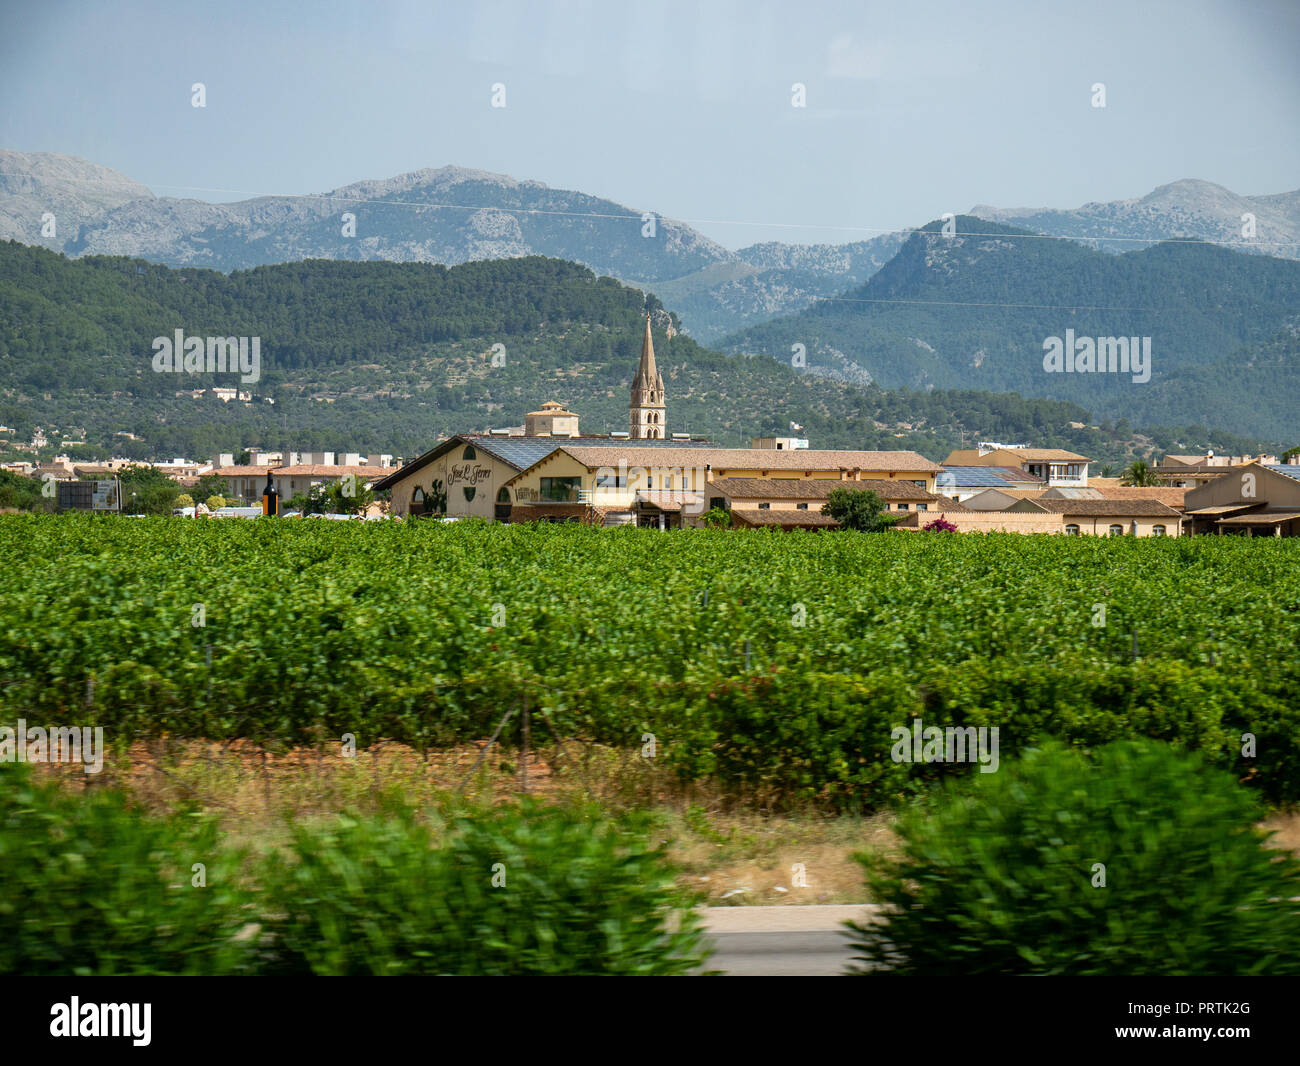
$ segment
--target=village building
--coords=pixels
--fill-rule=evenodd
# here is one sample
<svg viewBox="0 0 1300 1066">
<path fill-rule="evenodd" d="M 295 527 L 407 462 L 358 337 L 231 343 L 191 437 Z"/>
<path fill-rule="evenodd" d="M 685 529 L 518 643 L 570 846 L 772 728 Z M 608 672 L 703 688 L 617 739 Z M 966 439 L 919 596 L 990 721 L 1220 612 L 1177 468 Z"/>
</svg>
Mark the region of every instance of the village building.
<svg viewBox="0 0 1300 1066">
<path fill-rule="evenodd" d="M 1064 524 L 1060 516 L 1045 512 L 1029 514 L 1004 511 L 977 511 L 967 509 L 943 511 L 933 514 L 913 512 L 905 515 L 896 522 L 893 528 L 904 532 L 917 531 L 937 518 L 941 518 L 953 525 L 958 533 L 976 532 L 983 533 L 997 532 L 1027 534 L 1060 534 L 1064 532 Z"/>
<path fill-rule="evenodd" d="M 817 530 L 838 528 L 839 523 L 831 516 L 822 514 L 819 510 L 798 511 L 782 510 L 756 510 L 736 509 L 731 512 L 732 526 L 737 529 L 766 528 L 777 528 L 785 531 L 804 530 Z"/>
<path fill-rule="evenodd" d="M 730 511 L 735 525 L 781 525 L 788 528 L 815 528 L 836 523 L 821 520 L 820 512 L 834 490 L 848 487 L 842 478 L 756 478 L 730 477 L 710 480 L 705 487 L 706 509 L 721 508 Z M 878 479 L 870 486 L 851 486 L 858 489 L 869 488 L 883 499 L 887 510 L 894 512 L 966 511 L 965 507 L 948 498 L 929 491 L 907 480 Z M 806 523 L 802 518 L 820 516 L 817 520 Z"/>
<path fill-rule="evenodd" d="M 1154 500 L 1182 512 L 1187 489 L 1181 487 L 1159 486 L 1126 486 L 1115 484 L 1102 484 L 1095 478 L 1088 488 L 1081 489 L 1067 488 L 1048 489 L 1038 499 L 1060 498 L 1065 499 Z"/>
<path fill-rule="evenodd" d="M 574 437 L 559 441 L 552 437 L 500 436 L 485 434 L 458 434 L 444 441 L 425 454 L 374 482 L 371 487 L 377 491 L 390 491 L 393 515 L 418 517 L 437 514 L 511 521 L 511 507 L 519 502 L 514 492 L 506 489 L 506 483 L 562 446 L 576 445 L 586 448 L 628 450 L 628 437 Z M 638 440 L 637 448 L 689 450 L 715 446 L 706 441 Z M 551 507 L 544 516 L 558 520 L 564 517 L 563 511 Z M 548 486 L 548 502 L 558 502 L 559 491 Z"/>
<path fill-rule="evenodd" d="M 246 465 L 236 465 L 232 464 L 215 468 L 211 473 L 223 479 L 226 486 L 226 494 L 231 497 L 244 500 L 260 500 L 267 481 L 267 474 L 273 471 L 274 467 L 250 464 Z"/>
<path fill-rule="evenodd" d="M 784 437 L 758 437 L 752 438 L 752 448 L 759 449 L 784 450 L 809 449 L 809 442 L 806 438 Z"/>
<path fill-rule="evenodd" d="M 377 478 L 379 472 L 365 465 L 301 464 L 272 468 L 273 483 L 283 506 L 297 495 L 309 496 L 313 489 L 327 487 L 351 477 L 355 489 L 359 492 Z M 262 490 L 258 488 L 259 499 Z"/>
<path fill-rule="evenodd" d="M 579 436 L 579 415 L 567 410 L 562 404 L 551 401 L 542 404 L 541 410 L 526 414 L 525 435 L 531 437 L 563 437 L 574 438 Z"/>
<path fill-rule="evenodd" d="M 1187 491 L 1185 512 L 1189 535 L 1204 534 L 1285 537 L 1300 536 L 1300 464 L 1264 464 L 1253 461 L 1227 469 L 1220 477 Z"/>
<path fill-rule="evenodd" d="M 1044 514 L 1057 516 L 1060 531 L 1068 535 L 1091 535 L 1178 536 L 1180 532 L 1181 513 L 1173 508 L 1152 499 L 1132 499 L 1128 500 L 1052 498 L 1045 495 L 1035 499 L 1023 499 L 1005 510 L 1010 514 Z"/>
<path fill-rule="evenodd" d="M 1233 468 L 1253 462 L 1265 465 L 1278 465 L 1278 457 L 1265 455 L 1249 456 L 1216 455 L 1212 450 L 1203 456 L 1167 454 L 1161 463 L 1154 466 L 1154 472 L 1162 484 L 1189 489 L 1201 487 L 1222 477 Z"/>
<path fill-rule="evenodd" d="M 1037 449 L 1022 445 L 1006 445 L 984 442 L 975 449 L 961 449 L 952 451 L 943 463 L 945 468 L 968 466 L 1011 467 L 1040 480 L 1048 487 L 1087 487 L 1090 459 L 1064 449 Z"/>
<path fill-rule="evenodd" d="M 962 502 L 968 510 L 985 512 L 1004 511 L 1023 500 L 1040 498 L 1047 492 L 1046 488 L 1041 485 L 1037 488 L 1030 489 L 1016 488 L 989 488 L 968 497 Z"/>
<path fill-rule="evenodd" d="M 752 511 L 759 511 L 759 504 L 789 499 L 795 512 L 801 502 L 822 504 L 833 486 L 871 489 L 900 503 L 931 502 L 940 467 L 914 452 L 730 449 L 707 446 L 691 448 L 646 448 L 643 440 L 614 449 L 568 444 L 554 450 L 504 484 L 503 503 L 512 505 L 509 521 L 570 520 L 610 525 L 637 524 L 671 529 L 693 524 L 711 506 L 726 506 L 727 494 L 745 491 L 734 483 L 745 479 L 755 481 Z M 798 482 L 831 481 L 834 486 L 817 485 L 806 499 L 796 498 Z M 727 482 L 727 490 L 710 495 L 708 484 Z"/>
</svg>

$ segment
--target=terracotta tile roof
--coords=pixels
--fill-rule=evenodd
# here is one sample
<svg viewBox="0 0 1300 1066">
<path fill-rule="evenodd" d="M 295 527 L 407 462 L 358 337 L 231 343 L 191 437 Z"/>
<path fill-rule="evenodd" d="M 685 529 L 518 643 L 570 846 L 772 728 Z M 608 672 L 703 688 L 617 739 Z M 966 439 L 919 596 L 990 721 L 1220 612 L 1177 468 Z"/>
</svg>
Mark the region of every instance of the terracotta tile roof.
<svg viewBox="0 0 1300 1066">
<path fill-rule="evenodd" d="M 992 465 L 1004 466 L 1008 458 L 1038 462 L 1045 461 L 1077 461 L 1090 462 L 1090 458 L 1063 449 L 1015 448 L 991 449 L 980 456 L 978 449 L 959 449 L 951 451 L 945 462 L 957 465 Z M 995 461 L 989 461 L 994 456 L 999 458 Z"/>
<path fill-rule="evenodd" d="M 362 477 L 376 478 L 382 476 L 387 472 L 382 468 L 357 465 L 304 464 L 304 465 L 274 467 L 274 475 L 287 477 L 342 476 L 352 474 Z"/>
<path fill-rule="evenodd" d="M 236 466 L 221 467 L 210 472 L 214 475 L 223 477 L 258 476 L 264 476 L 269 472 L 275 471 L 275 467 L 269 466 L 247 465 L 234 465 Z"/>
<path fill-rule="evenodd" d="M 857 451 L 797 449 L 791 450 L 697 448 L 643 448 L 637 442 L 618 449 L 558 445 L 562 450 L 590 469 L 617 465 L 622 459 L 630 466 L 653 467 L 711 466 L 719 470 L 860 470 L 885 472 L 940 473 L 941 467 L 913 451 Z"/>
<path fill-rule="evenodd" d="M 1063 449 L 1007 449 L 988 453 L 1006 456 L 1012 456 L 1029 461 L 1039 462 L 1046 461 L 1067 461 L 1090 462 L 1089 458 Z"/>
<path fill-rule="evenodd" d="M 1099 487 L 1102 498 L 1117 500 L 1150 499 L 1157 501 L 1180 510 L 1184 507 L 1186 488 L 1164 486 L 1150 487 L 1129 486 Z"/>
<path fill-rule="evenodd" d="M 805 526 L 823 528 L 838 527 L 838 522 L 830 516 L 822 515 L 819 511 L 732 509 L 732 516 L 743 524 L 757 526 Z"/>
<path fill-rule="evenodd" d="M 1032 501 L 1035 505 L 1049 512 L 1070 516 L 1089 517 L 1180 517 L 1180 512 L 1154 499 L 1109 500 L 1067 499 L 1041 497 Z"/>
<path fill-rule="evenodd" d="M 522 435 L 500 436 L 471 433 L 458 434 L 443 441 L 427 452 L 395 469 L 389 468 L 382 479 L 373 485 L 376 490 L 387 489 L 415 473 L 448 452 L 470 445 L 492 459 L 517 471 L 527 470 L 565 445 L 609 448 L 624 452 L 632 443 L 626 438 L 600 437 L 529 437 Z M 636 441 L 636 446 L 663 449 L 669 448 L 698 450 L 704 448 L 717 449 L 710 441 Z M 682 463 L 667 463 L 678 466 Z"/>
<path fill-rule="evenodd" d="M 907 481 L 892 481 L 880 479 L 849 481 L 838 479 L 791 478 L 718 478 L 709 482 L 707 489 L 734 499 L 775 499 L 824 500 L 836 489 L 846 489 L 860 491 L 871 490 L 887 500 L 927 500 L 935 498 L 930 492 Z"/>
</svg>

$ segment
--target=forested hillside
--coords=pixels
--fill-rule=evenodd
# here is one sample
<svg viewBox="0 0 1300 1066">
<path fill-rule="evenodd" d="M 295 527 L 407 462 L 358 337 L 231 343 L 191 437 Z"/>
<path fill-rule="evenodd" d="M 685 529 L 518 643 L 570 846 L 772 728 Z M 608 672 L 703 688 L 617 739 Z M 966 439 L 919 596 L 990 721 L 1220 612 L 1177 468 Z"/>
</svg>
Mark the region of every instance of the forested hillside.
<svg viewBox="0 0 1300 1066">
<path fill-rule="evenodd" d="M 803 311 L 744 331 L 719 343 L 724 350 L 769 355 L 788 362 L 793 344 L 804 344 L 810 371 L 850 380 L 873 381 L 886 388 L 971 388 L 1053 398 L 1077 403 L 1101 417 L 1126 418 L 1135 424 L 1192 423 L 1220 426 L 1242 434 L 1276 438 L 1293 432 L 1300 398 L 1300 262 L 1239 253 L 1199 242 L 1161 244 L 1119 256 L 966 216 L 957 217 L 955 237 L 945 238 L 937 221 L 910 237 L 898 255 L 864 285 Z M 1045 372 L 1044 340 L 1064 336 L 1069 329 L 1079 337 L 1150 337 L 1150 381 L 1135 381 L 1133 374 Z"/>
<path fill-rule="evenodd" d="M 937 459 L 964 440 L 1014 438 L 1074 448 L 1100 460 L 1122 461 L 1132 450 L 1250 449 L 1256 442 L 1200 428 L 1159 430 L 1137 437 L 1129 425 L 1095 421 L 1082 406 L 971 391 L 885 392 L 875 386 L 853 387 L 795 370 L 787 363 L 719 354 L 667 329 L 676 320 L 657 299 L 572 263 L 533 257 L 457 265 L 309 261 L 225 274 L 196 269 L 173 270 L 130 259 L 99 257 L 76 260 L 12 242 L 0 245 L 0 419 L 11 441 L 26 441 L 39 426 L 57 449 L 84 456 L 202 456 L 252 445 L 415 455 L 447 433 L 517 425 L 544 400 L 556 399 L 578 410 L 586 433 L 626 429 L 628 388 L 639 355 L 643 307 L 654 311 L 656 352 L 668 389 L 668 427 L 737 445 L 760 433 L 787 432 L 792 421 L 819 447 L 913 448 Z M 154 373 L 152 340 L 181 329 L 187 337 L 259 337 L 262 363 L 258 382 L 242 384 L 238 375 Z M 252 391 L 250 403 L 189 395 L 214 383 Z"/>
</svg>

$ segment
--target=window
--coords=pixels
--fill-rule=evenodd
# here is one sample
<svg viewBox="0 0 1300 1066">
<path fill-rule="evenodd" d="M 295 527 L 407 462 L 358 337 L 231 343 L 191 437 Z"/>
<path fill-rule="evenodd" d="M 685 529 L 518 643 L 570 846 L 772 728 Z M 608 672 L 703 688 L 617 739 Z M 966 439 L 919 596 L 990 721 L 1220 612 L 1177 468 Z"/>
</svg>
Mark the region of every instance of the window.
<svg viewBox="0 0 1300 1066">
<path fill-rule="evenodd" d="M 596 486 L 603 489 L 622 488 L 626 487 L 626 476 L 622 474 L 614 473 L 608 474 L 598 474 L 596 478 Z"/>
<path fill-rule="evenodd" d="M 1067 524 L 1065 527 L 1065 534 L 1071 536 L 1078 536 L 1080 533 L 1080 529 L 1078 525 L 1074 524 Z"/>
<path fill-rule="evenodd" d="M 796 510 L 807 511 L 809 505 L 806 503 L 798 503 L 796 506 Z"/>
<path fill-rule="evenodd" d="M 1116 524 L 1109 525 L 1109 536 L 1122 536 L 1124 531 L 1122 525 Z"/>
<path fill-rule="evenodd" d="M 463 460 L 468 461 L 476 460 L 476 451 L 472 445 L 466 447 L 462 455 Z"/>
<path fill-rule="evenodd" d="M 905 503 L 896 504 L 899 511 L 906 511 L 909 509 L 909 505 Z"/>
<path fill-rule="evenodd" d="M 540 477 L 539 497 L 544 501 L 559 502 L 576 502 L 581 479 L 575 476 L 568 477 Z"/>
<path fill-rule="evenodd" d="M 1166 535 L 1166 527 L 1163 525 L 1154 525 L 1151 534 L 1153 536 L 1162 537 Z"/>
<path fill-rule="evenodd" d="M 922 503 L 917 504 L 917 510 L 921 512 L 928 511 L 928 504 Z"/>
<path fill-rule="evenodd" d="M 758 509 L 763 510 L 770 510 L 770 503 L 761 503 L 758 505 Z"/>
<path fill-rule="evenodd" d="M 426 506 L 425 494 L 422 488 L 418 486 L 414 490 L 411 501 L 410 512 L 413 516 L 424 515 Z"/>
<path fill-rule="evenodd" d="M 724 497 L 711 497 L 709 501 L 710 509 L 726 509 L 726 501 Z"/>
<path fill-rule="evenodd" d="M 503 486 L 499 491 L 496 499 L 498 503 L 510 503 L 510 499 L 509 490 Z"/>
</svg>

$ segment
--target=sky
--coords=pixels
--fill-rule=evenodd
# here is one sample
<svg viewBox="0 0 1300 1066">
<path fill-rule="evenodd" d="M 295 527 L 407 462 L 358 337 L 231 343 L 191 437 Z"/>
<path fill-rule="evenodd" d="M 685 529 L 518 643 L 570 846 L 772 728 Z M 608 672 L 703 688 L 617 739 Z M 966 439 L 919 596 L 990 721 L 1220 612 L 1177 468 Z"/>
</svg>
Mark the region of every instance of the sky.
<svg viewBox="0 0 1300 1066">
<path fill-rule="evenodd" d="M 565 2 L 342 2 L 109 3 L 0 0 L 0 148 L 73 154 L 121 171 L 161 195 L 224 201 L 255 195 L 321 193 L 349 183 L 451 164 L 544 182 L 680 219 L 731 249 L 766 240 L 840 243 L 918 224 L 975 206 L 1073 208 L 1087 202 L 1136 197 L 1180 178 L 1201 178 L 1249 196 L 1300 189 L 1300 1 L 1020 3 L 720 0 Z M 191 106 L 195 82 L 205 86 L 206 108 Z M 505 86 L 505 107 L 492 107 L 493 86 Z M 795 83 L 803 85 L 806 107 L 792 107 Z M 1097 83 L 1105 85 L 1105 107 L 1093 107 Z"/>
</svg>

